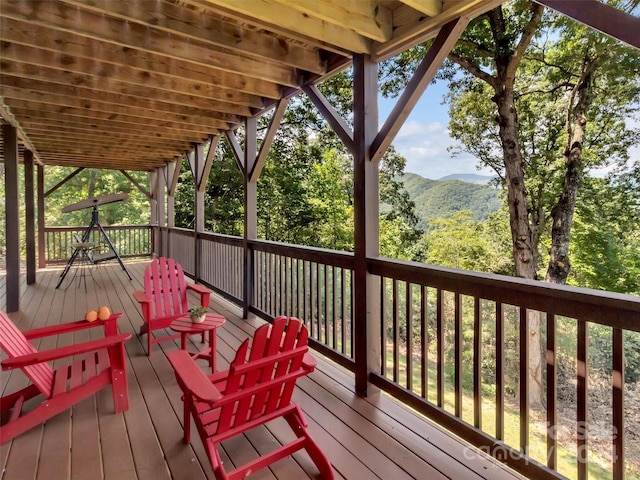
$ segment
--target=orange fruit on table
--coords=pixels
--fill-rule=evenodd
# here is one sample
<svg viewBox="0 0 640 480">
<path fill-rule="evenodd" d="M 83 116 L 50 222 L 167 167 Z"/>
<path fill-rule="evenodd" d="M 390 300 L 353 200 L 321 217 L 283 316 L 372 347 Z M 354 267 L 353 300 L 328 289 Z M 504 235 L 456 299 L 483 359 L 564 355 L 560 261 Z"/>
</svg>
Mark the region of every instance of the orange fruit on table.
<svg viewBox="0 0 640 480">
<path fill-rule="evenodd" d="M 94 310 L 90 310 L 92 311 L 88 311 L 85 315 L 85 320 L 89 322 L 92 322 L 98 319 L 98 313 Z"/>
<path fill-rule="evenodd" d="M 97 318 L 104 321 L 105 320 L 109 318 L 111 314 L 110 309 L 106 306 L 102 306 L 98 309 L 97 314 Z"/>
</svg>

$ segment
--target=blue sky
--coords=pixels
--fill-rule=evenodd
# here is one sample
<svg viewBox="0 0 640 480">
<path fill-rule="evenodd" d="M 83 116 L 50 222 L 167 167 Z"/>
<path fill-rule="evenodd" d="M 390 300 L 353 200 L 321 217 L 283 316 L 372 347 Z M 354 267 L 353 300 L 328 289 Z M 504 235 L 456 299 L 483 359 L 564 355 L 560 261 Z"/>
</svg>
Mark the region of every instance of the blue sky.
<svg viewBox="0 0 640 480">
<path fill-rule="evenodd" d="M 487 169 L 477 170 L 477 158 L 465 153 L 452 158 L 451 153 L 446 148 L 456 143 L 450 137 L 448 131 L 448 106 L 440 104 L 447 87 L 445 82 L 438 82 L 429 86 L 392 143 L 397 151 L 407 159 L 406 171 L 418 174 L 426 178 L 438 179 L 451 174 L 464 173 L 473 173 L 487 175 L 494 175 L 492 171 Z M 379 124 L 382 126 L 398 98 L 387 99 L 379 97 Z"/>
<path fill-rule="evenodd" d="M 453 158 L 446 148 L 457 143 L 448 134 L 448 107 L 442 104 L 442 98 L 447 89 L 446 82 L 438 82 L 429 86 L 392 143 L 396 149 L 407 161 L 405 171 L 418 174 L 426 178 L 439 179 L 450 174 L 471 173 L 486 175 L 496 175 L 493 171 L 485 168 L 480 170 L 476 168 L 478 160 L 470 154 L 462 153 Z M 389 113 L 397 101 L 397 98 L 387 99 L 379 96 L 379 125 L 383 125 Z M 636 161 L 640 161 L 640 144 L 630 150 L 631 157 L 628 163 L 629 167 Z M 613 168 L 608 167 L 603 169 L 591 170 L 591 175 L 598 177 L 605 177 Z M 639 119 L 628 119 L 629 126 L 638 128 Z"/>
</svg>

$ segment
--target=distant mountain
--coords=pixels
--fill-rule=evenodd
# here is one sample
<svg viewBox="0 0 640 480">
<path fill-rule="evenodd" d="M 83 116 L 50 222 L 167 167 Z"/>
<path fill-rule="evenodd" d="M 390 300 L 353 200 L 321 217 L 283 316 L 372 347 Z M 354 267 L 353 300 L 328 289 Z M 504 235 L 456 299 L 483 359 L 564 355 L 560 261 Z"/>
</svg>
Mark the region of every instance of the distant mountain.
<svg viewBox="0 0 640 480">
<path fill-rule="evenodd" d="M 474 183 L 453 179 L 430 180 L 412 173 L 407 173 L 400 179 L 409 195 L 416 205 L 416 212 L 420 220 L 418 225 L 426 230 L 429 219 L 444 217 L 456 211 L 471 210 L 473 218 L 479 221 L 487 219 L 489 215 L 500 207 L 501 201 L 498 197 L 499 189 L 485 184 Z M 480 175 L 468 174 L 472 177 L 484 177 Z"/>
<path fill-rule="evenodd" d="M 459 180 L 470 183 L 479 184 L 488 184 L 492 180 L 496 178 L 495 176 L 491 176 L 475 174 L 463 173 L 458 174 L 454 174 L 443 177 L 439 179 L 440 181 L 455 180 Z"/>
</svg>

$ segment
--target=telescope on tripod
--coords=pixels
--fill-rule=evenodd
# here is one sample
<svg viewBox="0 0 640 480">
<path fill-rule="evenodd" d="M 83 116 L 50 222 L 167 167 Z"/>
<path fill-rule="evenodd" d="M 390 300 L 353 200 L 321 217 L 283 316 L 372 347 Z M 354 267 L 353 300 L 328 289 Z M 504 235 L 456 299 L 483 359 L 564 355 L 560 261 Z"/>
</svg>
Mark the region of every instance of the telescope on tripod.
<svg viewBox="0 0 640 480">
<path fill-rule="evenodd" d="M 129 194 L 110 194 L 90 198 L 67 206 L 62 209 L 63 214 L 78 210 L 89 208 L 93 209 L 90 223 L 81 237 L 81 241 L 75 244 L 74 250 L 63 271 L 60 276 L 56 289 L 59 288 L 76 260 L 81 256 L 84 260 L 88 260 L 92 265 L 112 259 L 117 259 L 122 269 L 127 275 L 130 281 L 132 279 L 115 247 L 109 238 L 100 222 L 99 217 L 98 206 L 121 201 L 128 198 Z M 90 236 L 95 227 L 98 229 L 100 237 L 109 248 L 106 253 L 93 254 L 89 247 L 89 243 Z"/>
</svg>

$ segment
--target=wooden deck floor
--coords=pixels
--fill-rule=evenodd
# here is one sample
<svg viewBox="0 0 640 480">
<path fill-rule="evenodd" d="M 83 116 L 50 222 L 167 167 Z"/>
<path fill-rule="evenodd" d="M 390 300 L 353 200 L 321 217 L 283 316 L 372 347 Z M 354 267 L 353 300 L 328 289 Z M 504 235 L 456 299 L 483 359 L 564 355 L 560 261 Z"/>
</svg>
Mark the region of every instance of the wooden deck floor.
<svg viewBox="0 0 640 480">
<path fill-rule="evenodd" d="M 95 280 L 87 280 L 88 292 L 74 284 L 66 290 L 55 290 L 60 270 L 38 271 L 38 282 L 31 286 L 21 285 L 21 312 L 10 316 L 21 330 L 79 319 L 89 310 L 105 304 L 126 314 L 120 325 L 122 331 L 131 332 L 134 336 L 127 344 L 130 408 L 125 414 L 114 415 L 109 389 L 104 391 L 0 447 L 1 479 L 12 480 L 35 479 L 191 479 L 212 479 L 213 474 L 199 437 L 195 434 L 191 446 L 183 443 L 180 393 L 165 353 L 179 347 L 174 341 L 157 344 L 151 357 L 146 356 L 143 347 L 145 339 L 135 336 L 143 319 L 131 294 L 140 287 L 144 262 L 131 262 L 126 264 L 134 279 L 130 282 L 118 265 L 104 265 L 94 269 Z M 316 354 L 319 368 L 312 374 L 299 380 L 295 396 L 307 417 L 311 433 L 332 462 L 338 479 L 514 479 L 520 477 L 502 465 L 468 447 L 465 443 L 384 395 L 364 399 L 353 395 L 353 375 Z M 258 319 L 241 320 L 238 308 L 216 297 L 212 303 L 215 310 L 227 317 L 228 321 L 218 332 L 218 366 L 225 369 L 239 344 L 262 322 Z M 287 430 L 281 422 L 224 443 L 226 462 L 242 462 L 257 452 L 272 448 Z M 292 479 L 317 478 L 318 474 L 306 453 L 299 453 L 249 477 L 253 479 Z M 20 372 L 2 372 L 2 394 L 22 386 L 26 381 Z M 4 275 L 0 275 L 0 309 L 6 307 Z M 46 349 L 57 345 L 43 341 L 37 348 Z M 80 340 L 62 337 L 58 345 Z"/>
</svg>

